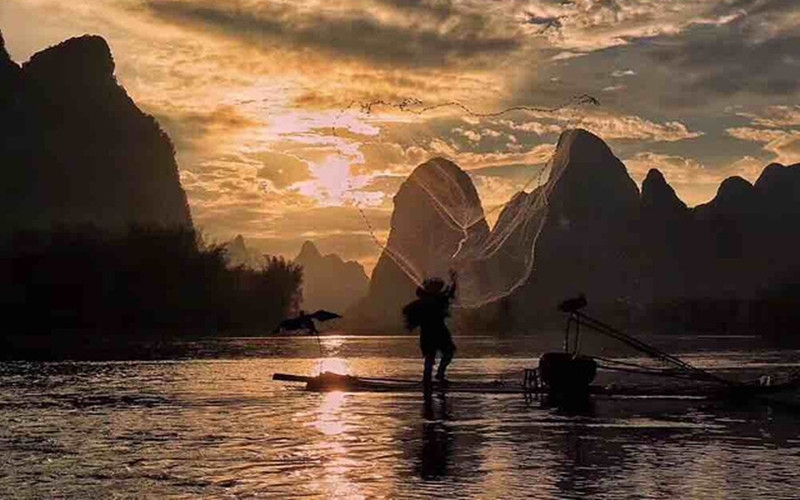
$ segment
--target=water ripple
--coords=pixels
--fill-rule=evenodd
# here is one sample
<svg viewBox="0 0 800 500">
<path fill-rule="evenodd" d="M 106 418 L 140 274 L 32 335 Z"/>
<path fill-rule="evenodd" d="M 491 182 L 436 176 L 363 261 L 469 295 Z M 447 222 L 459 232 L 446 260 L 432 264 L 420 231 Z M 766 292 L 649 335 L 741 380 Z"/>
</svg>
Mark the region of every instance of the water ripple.
<svg viewBox="0 0 800 500">
<path fill-rule="evenodd" d="M 0 490 L 18 497 L 227 497 L 252 496 L 307 498 L 505 498 L 514 497 L 601 498 L 793 498 L 800 489 L 800 424 L 796 416 L 768 407 L 741 408 L 699 401 L 597 400 L 592 407 L 578 414 L 545 408 L 512 395 L 452 395 L 425 401 L 419 394 L 313 394 L 269 382 L 271 372 L 313 373 L 318 360 L 266 358 L 231 361 L 0 363 Z M 350 360 L 348 370 L 395 377 L 415 377 L 420 366 L 417 359 L 368 357 Z M 454 376 L 475 378 L 492 366 L 491 377 L 512 377 L 526 362 L 517 358 L 458 359 Z M 782 360 L 772 350 L 748 358 L 754 363 Z M 730 359 L 748 360 L 742 353 L 727 354 Z"/>
</svg>

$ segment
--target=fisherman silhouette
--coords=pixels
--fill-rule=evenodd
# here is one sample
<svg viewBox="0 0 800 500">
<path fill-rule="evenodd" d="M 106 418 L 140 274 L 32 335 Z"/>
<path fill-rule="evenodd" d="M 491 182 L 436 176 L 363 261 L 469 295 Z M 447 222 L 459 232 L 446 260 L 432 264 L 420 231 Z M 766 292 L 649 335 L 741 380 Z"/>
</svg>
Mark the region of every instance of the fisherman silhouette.
<svg viewBox="0 0 800 500">
<path fill-rule="evenodd" d="M 415 327 L 420 327 L 420 345 L 424 360 L 423 382 L 426 388 L 430 387 L 432 380 L 432 372 L 437 352 L 441 353 L 436 379 L 442 383 L 446 382 L 445 372 L 452 359 L 456 349 L 449 331 L 445 323 L 445 319 L 449 314 L 450 305 L 455 296 L 457 285 L 457 274 L 451 270 L 450 274 L 451 284 L 447 286 L 441 278 L 427 278 L 416 291 L 418 299 L 410 303 L 403 308 L 403 312 L 407 328 L 412 331 Z"/>
</svg>

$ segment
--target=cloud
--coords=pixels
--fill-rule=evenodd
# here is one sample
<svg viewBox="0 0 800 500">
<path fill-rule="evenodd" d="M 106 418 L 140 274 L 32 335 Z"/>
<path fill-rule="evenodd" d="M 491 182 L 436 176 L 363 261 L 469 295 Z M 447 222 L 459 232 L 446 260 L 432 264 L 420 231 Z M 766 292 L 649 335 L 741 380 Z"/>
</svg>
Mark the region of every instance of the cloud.
<svg viewBox="0 0 800 500">
<path fill-rule="evenodd" d="M 432 18 L 439 22 L 444 21 L 459 14 L 455 3 L 449 0 L 442 1 L 440 0 L 372 0 L 375 4 L 388 7 L 400 13 L 409 14 L 426 18 Z"/>
<path fill-rule="evenodd" d="M 523 165 L 532 166 L 541 165 L 547 162 L 555 150 L 555 144 L 538 144 L 523 152 L 502 152 L 498 153 L 492 152 L 485 153 L 475 152 L 455 152 L 451 156 L 462 169 L 469 171 L 476 169 L 485 169 L 491 167 L 496 167 L 514 165 Z"/>
<path fill-rule="evenodd" d="M 776 105 L 767 107 L 762 113 L 758 114 L 741 112 L 736 114 L 740 116 L 751 118 L 754 125 L 773 128 L 800 126 L 800 105 L 786 106 L 788 105 Z"/>
<path fill-rule="evenodd" d="M 525 3 L 519 16 L 521 22 L 530 26 L 530 34 L 545 37 L 549 44 L 562 50 L 569 50 L 577 52 L 589 52 L 627 44 L 632 39 L 678 32 L 697 19 L 708 7 L 708 3 L 701 0 L 685 0 L 678 2 L 666 2 L 658 0 L 574 0 L 559 2 L 553 2 L 545 0 L 535 0 Z"/>
<path fill-rule="evenodd" d="M 533 112 L 526 115 L 531 118 L 523 120 L 500 119 L 493 121 L 494 125 L 505 127 L 510 131 L 531 133 L 540 136 L 559 134 L 569 128 L 584 128 L 593 132 L 605 140 L 632 140 L 654 142 L 676 142 L 701 137 L 705 133 L 698 131 L 692 131 L 682 122 L 675 120 L 660 123 L 634 115 L 627 115 L 607 110 L 595 111 L 584 109 L 567 109 L 552 113 Z"/>
<path fill-rule="evenodd" d="M 413 168 L 429 159 L 433 153 L 420 145 L 394 142 L 388 139 L 380 142 L 374 141 L 360 143 L 359 150 L 362 156 L 361 161 L 352 165 L 351 172 L 356 175 L 369 174 L 379 174 L 390 173 L 394 175 L 409 175 Z"/>
<path fill-rule="evenodd" d="M 156 116 L 160 123 L 174 139 L 176 146 L 182 150 L 186 148 L 200 148 L 209 144 L 208 137 L 213 137 L 218 141 L 221 136 L 228 136 L 244 130 L 263 125 L 256 120 L 244 116 L 235 107 L 227 105 L 221 105 L 207 111 L 195 110 L 186 110 L 175 107 L 159 110 Z"/>
<path fill-rule="evenodd" d="M 460 134 L 466 138 L 470 141 L 474 142 L 478 142 L 482 139 L 481 133 L 472 130 L 461 128 L 460 127 L 453 129 L 453 132 Z"/>
<path fill-rule="evenodd" d="M 258 162 L 262 165 L 257 174 L 260 178 L 268 179 L 276 188 L 281 189 L 299 182 L 311 180 L 312 176 L 309 168 L 308 163 L 292 155 L 279 153 L 272 151 L 264 151 L 248 155 L 252 159 Z"/>
<path fill-rule="evenodd" d="M 793 0 L 736 0 L 727 2 L 721 2 L 714 5 L 712 13 L 722 17 L 733 15 L 737 17 L 746 15 L 755 16 L 766 14 L 775 14 L 784 15 L 788 12 L 797 7 L 797 3 Z"/>
<path fill-rule="evenodd" d="M 391 211 L 383 208 L 362 207 L 361 211 L 353 207 L 326 207 L 318 206 L 302 210 L 292 210 L 284 212 L 273 220 L 264 228 L 277 234 L 294 234 L 308 236 L 329 234 L 367 233 L 368 229 L 361 212 L 377 227 L 388 227 Z"/>
<path fill-rule="evenodd" d="M 663 123 L 658 123 L 635 116 L 589 115 L 580 117 L 579 126 L 595 133 L 606 140 L 619 139 L 637 140 L 659 142 L 673 142 L 696 138 L 702 136 L 703 132 L 692 132 L 682 123 L 678 121 L 671 121 Z"/>
<path fill-rule="evenodd" d="M 638 46 L 655 64 L 666 68 L 677 77 L 674 92 L 694 94 L 701 98 L 708 95 L 729 96 L 737 94 L 750 94 L 770 96 L 789 96 L 800 90 L 800 83 L 796 77 L 798 59 L 797 48 L 800 38 L 796 28 L 800 17 L 800 4 L 783 0 L 716 2 L 708 14 L 719 16 L 720 22 L 695 22 L 684 30 L 673 35 L 647 38 L 637 42 Z"/>
<path fill-rule="evenodd" d="M 774 161 L 786 164 L 791 164 L 800 162 L 800 130 L 758 129 L 750 127 L 727 128 L 728 134 L 738 139 L 762 143 L 764 150 L 770 152 L 774 157 Z"/>
<path fill-rule="evenodd" d="M 479 195 L 484 212 L 484 218 L 490 226 L 493 226 L 499 216 L 502 209 L 509 201 L 516 194 L 523 190 L 520 182 L 510 178 L 495 176 L 487 176 L 475 175 L 471 173 L 471 177 Z M 533 189 L 529 186 L 525 188 L 529 191 Z"/>
<path fill-rule="evenodd" d="M 370 180 L 369 184 L 363 187 L 362 190 L 367 191 L 375 191 L 385 193 L 396 193 L 407 177 L 406 175 L 377 175 Z M 390 200 L 387 196 L 386 201 Z"/>
<path fill-rule="evenodd" d="M 572 59 L 585 55 L 585 53 L 579 52 L 561 51 L 551 57 L 549 61 L 560 61 Z M 553 81 L 558 81 L 558 78 L 554 78 Z"/>
<path fill-rule="evenodd" d="M 435 26 L 384 21 L 377 16 L 360 11 L 355 4 L 338 10 L 320 6 L 304 8 L 291 3 L 252 3 L 234 2 L 222 6 L 216 2 L 204 1 L 186 2 L 171 0 L 150 1 L 146 7 L 158 17 L 181 25 L 192 25 L 200 29 L 213 29 L 224 35 L 268 50 L 287 49 L 317 51 L 349 59 L 366 60 L 375 65 L 401 65 L 405 67 L 437 67 L 478 57 L 509 53 L 517 49 L 520 44 L 515 37 L 493 33 L 487 18 L 473 13 L 451 14 L 446 23 Z"/>
<path fill-rule="evenodd" d="M 533 133 L 539 136 L 542 136 L 550 134 L 560 134 L 563 130 L 563 126 L 555 124 L 546 124 L 538 121 L 530 120 L 519 123 L 511 120 L 499 120 L 497 123 L 504 126 L 513 131 Z"/>
<path fill-rule="evenodd" d="M 800 43 L 797 27 L 800 23 L 800 3 L 783 1 L 757 2 L 700 1 L 670 2 L 647 0 L 617 2 L 619 9 L 604 9 L 602 14 L 592 18 L 587 2 L 576 2 L 571 6 L 559 7 L 559 15 L 564 17 L 564 26 L 558 37 L 550 37 L 545 52 L 553 55 L 563 52 L 582 55 L 578 58 L 558 60 L 536 68 L 516 87 L 514 102 L 524 102 L 533 96 L 554 103 L 566 96 L 616 87 L 625 71 L 636 72 L 625 76 L 625 91 L 607 92 L 603 103 L 614 109 L 643 116 L 680 117 L 717 114 L 728 105 L 765 103 L 796 98 L 800 90 L 800 80 L 796 78 L 800 57 L 795 49 Z M 612 27 L 610 19 L 620 18 Z"/>
</svg>

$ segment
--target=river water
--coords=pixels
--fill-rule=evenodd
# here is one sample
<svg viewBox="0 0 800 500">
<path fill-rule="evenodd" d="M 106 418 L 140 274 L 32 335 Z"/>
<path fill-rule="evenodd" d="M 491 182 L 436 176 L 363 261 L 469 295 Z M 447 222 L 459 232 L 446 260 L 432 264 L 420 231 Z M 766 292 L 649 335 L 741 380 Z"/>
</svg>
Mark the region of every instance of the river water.
<svg viewBox="0 0 800 500">
<path fill-rule="evenodd" d="M 322 367 L 316 340 L 308 338 L 240 338 L 169 342 L 147 347 L 148 361 L 122 360 L 119 352 L 93 361 L 0 361 L 0 496 L 14 498 L 208 497 L 331 498 L 716 498 L 800 498 L 800 415 L 768 405 L 739 406 L 696 400 L 595 400 L 590 407 L 570 412 L 546 407 L 517 395 L 452 394 L 425 399 L 421 394 L 313 393 L 269 380 L 274 372 L 313 374 Z M 414 337 L 334 337 L 323 337 L 324 369 L 373 376 L 418 378 L 421 367 Z M 541 349 L 519 339 L 461 338 L 451 379 L 518 380 L 524 367 L 534 366 Z M 696 364 L 720 370 L 766 370 L 799 366 L 800 352 L 756 347 L 749 339 L 716 339 L 701 348 L 694 339 L 685 357 Z"/>
</svg>

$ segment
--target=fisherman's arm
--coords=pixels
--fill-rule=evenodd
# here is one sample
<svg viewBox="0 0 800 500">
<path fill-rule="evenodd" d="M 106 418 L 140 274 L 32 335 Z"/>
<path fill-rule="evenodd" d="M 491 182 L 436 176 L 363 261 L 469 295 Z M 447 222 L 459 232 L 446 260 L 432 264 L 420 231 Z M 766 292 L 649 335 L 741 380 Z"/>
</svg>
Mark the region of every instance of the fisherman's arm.
<svg viewBox="0 0 800 500">
<path fill-rule="evenodd" d="M 451 298 L 455 298 L 457 287 L 457 275 L 456 271 L 451 269 L 449 273 L 451 283 L 448 287 L 447 291 L 447 295 Z"/>
</svg>

